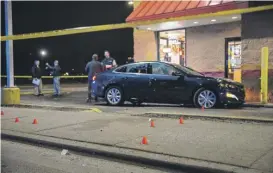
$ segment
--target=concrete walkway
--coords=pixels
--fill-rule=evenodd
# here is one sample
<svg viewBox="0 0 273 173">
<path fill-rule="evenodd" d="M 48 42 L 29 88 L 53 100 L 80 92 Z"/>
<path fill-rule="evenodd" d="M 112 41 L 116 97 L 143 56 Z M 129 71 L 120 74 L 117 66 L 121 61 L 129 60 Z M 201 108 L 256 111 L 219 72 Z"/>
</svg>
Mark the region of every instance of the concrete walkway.
<svg viewBox="0 0 273 173">
<path fill-rule="evenodd" d="M 200 117 L 212 118 L 233 119 L 253 120 L 260 121 L 273 121 L 273 109 L 269 108 L 253 108 L 231 109 L 207 109 L 203 111 L 192 107 L 188 107 L 176 105 L 148 104 L 144 104 L 139 107 L 133 107 L 130 103 L 123 106 L 108 106 L 103 101 L 98 103 L 88 104 L 85 101 L 86 96 L 84 92 L 71 92 L 73 93 L 66 94 L 62 97 L 58 98 L 54 98 L 50 96 L 41 97 L 37 97 L 30 95 L 26 95 L 21 97 L 21 106 L 26 107 L 46 108 L 47 109 L 54 108 L 55 110 L 59 108 L 61 109 L 65 108 L 74 109 L 82 108 L 84 110 L 88 110 L 94 108 L 98 109 L 103 112 L 106 113 L 138 115 L 141 114 L 148 114 L 148 116 L 152 116 L 161 117 L 159 116 L 177 118 L 181 116 Z"/>
<path fill-rule="evenodd" d="M 113 152 L 130 154 L 135 156 L 150 157 L 171 162 L 197 165 L 201 166 L 218 168 L 238 172 L 273 172 L 273 152 L 273 124 L 254 123 L 208 121 L 196 120 L 186 120 L 183 125 L 179 124 L 177 119 L 170 119 L 154 118 L 155 124 L 154 128 L 150 127 L 149 117 L 138 117 L 125 114 L 97 113 L 91 112 L 69 112 L 16 108 L 3 108 L 5 115 L 1 117 L 1 127 L 2 133 L 10 134 L 58 142 L 68 144 L 99 149 Z M 148 140 L 148 145 L 141 145 L 142 136 L 146 136 Z M 31 123 L 35 117 L 39 121 L 35 126 Z M 14 122 L 15 117 L 19 117 L 20 121 L 18 124 Z"/>
<path fill-rule="evenodd" d="M 67 93 L 76 92 L 87 92 L 87 85 L 85 84 L 62 84 L 61 89 L 62 93 L 69 94 Z M 33 86 L 26 85 L 24 86 L 18 86 L 20 89 L 21 95 L 32 95 L 33 93 Z M 46 94 L 52 94 L 54 93 L 53 89 L 53 85 L 48 85 L 48 84 L 43 86 L 43 93 Z"/>
</svg>

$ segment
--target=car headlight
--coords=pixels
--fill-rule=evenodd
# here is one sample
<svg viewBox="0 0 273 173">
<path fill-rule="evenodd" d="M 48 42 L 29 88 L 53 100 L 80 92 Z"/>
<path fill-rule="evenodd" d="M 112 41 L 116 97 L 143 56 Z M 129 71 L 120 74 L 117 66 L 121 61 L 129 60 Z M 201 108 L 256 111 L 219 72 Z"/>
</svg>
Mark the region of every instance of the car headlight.
<svg viewBox="0 0 273 173">
<path fill-rule="evenodd" d="M 235 86 L 231 84 L 221 83 L 218 85 L 223 88 L 232 89 L 237 88 Z"/>
<path fill-rule="evenodd" d="M 226 97 L 231 98 L 235 98 L 233 99 L 239 100 L 237 96 L 231 93 L 227 92 L 226 95 Z"/>
</svg>

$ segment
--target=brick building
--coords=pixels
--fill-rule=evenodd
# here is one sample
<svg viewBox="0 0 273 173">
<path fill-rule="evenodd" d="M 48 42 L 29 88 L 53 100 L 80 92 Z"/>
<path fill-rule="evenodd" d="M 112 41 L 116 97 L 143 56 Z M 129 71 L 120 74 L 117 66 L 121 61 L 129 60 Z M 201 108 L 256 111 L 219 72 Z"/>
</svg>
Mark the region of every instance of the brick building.
<svg viewBox="0 0 273 173">
<path fill-rule="evenodd" d="M 230 78 L 243 83 L 246 87 L 246 101 L 259 101 L 260 97 L 260 86 L 261 52 L 261 47 L 269 47 L 269 102 L 273 102 L 272 91 L 273 93 L 273 24 L 272 20 L 273 16 L 272 2 L 224 1 L 134 1 L 135 9 L 127 18 L 125 22 L 140 22 L 167 19 L 160 23 L 144 25 L 139 25 L 134 31 L 134 57 L 136 61 L 158 60 L 181 64 L 192 68 L 209 76 Z M 240 13 L 241 9 L 260 9 L 254 12 Z M 174 20 L 168 21 L 168 19 L 175 17 L 185 17 L 184 19 L 175 21 Z M 213 15 L 217 13 L 222 15 Z"/>
</svg>

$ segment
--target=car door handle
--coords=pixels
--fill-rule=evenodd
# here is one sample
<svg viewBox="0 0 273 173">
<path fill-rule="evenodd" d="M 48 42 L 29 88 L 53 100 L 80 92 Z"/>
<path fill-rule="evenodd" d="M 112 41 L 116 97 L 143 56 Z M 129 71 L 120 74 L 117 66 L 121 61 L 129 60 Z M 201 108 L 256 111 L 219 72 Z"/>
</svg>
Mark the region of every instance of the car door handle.
<svg viewBox="0 0 273 173">
<path fill-rule="evenodd" d="M 149 81 L 152 82 L 157 80 L 154 78 L 150 78 Z"/>
<path fill-rule="evenodd" d="M 128 77 L 124 77 L 121 79 L 126 80 L 128 79 Z"/>
<path fill-rule="evenodd" d="M 154 78 L 150 78 L 149 81 L 149 86 L 152 86 L 152 83 L 156 81 L 156 79 Z"/>
</svg>

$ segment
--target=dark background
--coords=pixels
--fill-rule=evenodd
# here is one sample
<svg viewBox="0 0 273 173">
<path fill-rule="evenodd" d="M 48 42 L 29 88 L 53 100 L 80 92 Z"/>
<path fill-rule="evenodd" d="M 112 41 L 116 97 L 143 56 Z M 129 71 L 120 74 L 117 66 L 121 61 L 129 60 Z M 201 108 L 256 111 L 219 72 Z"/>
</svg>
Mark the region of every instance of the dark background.
<svg viewBox="0 0 273 173">
<path fill-rule="evenodd" d="M 122 64 L 126 62 L 128 56 L 133 56 L 133 29 L 121 29 L 115 30 L 98 32 L 63 36 L 14 41 L 14 71 L 15 75 L 31 75 L 31 68 L 35 59 L 40 59 L 42 69 L 47 61 L 52 64 L 55 59 L 59 60 L 63 73 L 67 72 L 71 75 L 76 75 L 84 73 L 85 64 L 91 59 L 93 53 L 98 53 L 100 57 L 100 61 L 103 57 L 104 50 L 109 50 L 113 58 L 115 58 L 118 64 Z M 132 12 L 133 8 L 124 1 L 112 1 L 68 2 L 29 2 L 12 2 L 13 20 L 13 34 L 18 34 L 53 30 L 96 25 L 120 23 L 124 23 L 127 16 Z M 6 75 L 6 69 L 5 42 L 1 42 L 1 74 Z M 1 5 L 1 35 L 5 35 L 4 10 L 4 3 L 2 0 Z M 38 53 L 40 49 L 46 49 L 49 55 L 45 58 L 40 57 Z M 45 70 L 45 75 L 49 74 Z"/>
</svg>

